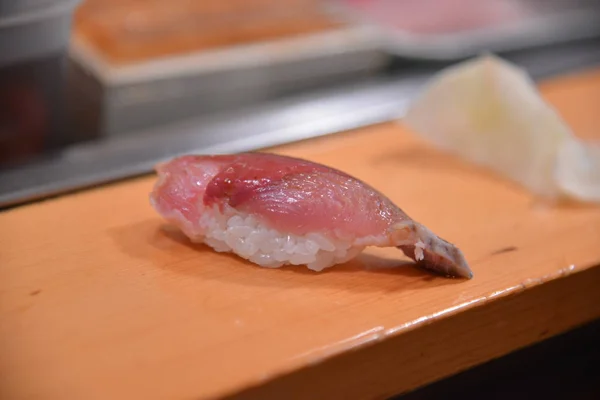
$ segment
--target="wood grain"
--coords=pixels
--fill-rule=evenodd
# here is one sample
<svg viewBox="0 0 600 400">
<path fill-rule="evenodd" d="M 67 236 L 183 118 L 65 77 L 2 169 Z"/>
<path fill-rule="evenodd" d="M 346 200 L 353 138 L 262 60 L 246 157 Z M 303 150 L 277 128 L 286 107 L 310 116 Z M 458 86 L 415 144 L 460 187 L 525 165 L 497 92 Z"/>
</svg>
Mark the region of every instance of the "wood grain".
<svg viewBox="0 0 600 400">
<path fill-rule="evenodd" d="M 383 191 L 413 217 L 461 247 L 476 274 L 472 281 L 448 280 L 415 269 L 394 249 L 370 249 L 355 261 L 323 273 L 312 273 L 305 268 L 261 269 L 232 256 L 214 253 L 202 246 L 189 244 L 180 234 L 164 224 L 147 203 L 154 177 L 133 180 L 6 211 L 0 214 L 0 399 L 155 399 L 274 398 L 330 398 L 361 399 L 380 398 L 410 389 L 600 317 L 600 206 L 544 204 L 520 188 L 488 172 L 435 151 L 396 124 L 383 125 L 272 149 L 283 154 L 299 156 L 343 169 Z M 576 129 L 599 132 L 600 116 L 591 100 L 600 89 L 600 70 L 543 84 L 544 94 Z"/>
</svg>

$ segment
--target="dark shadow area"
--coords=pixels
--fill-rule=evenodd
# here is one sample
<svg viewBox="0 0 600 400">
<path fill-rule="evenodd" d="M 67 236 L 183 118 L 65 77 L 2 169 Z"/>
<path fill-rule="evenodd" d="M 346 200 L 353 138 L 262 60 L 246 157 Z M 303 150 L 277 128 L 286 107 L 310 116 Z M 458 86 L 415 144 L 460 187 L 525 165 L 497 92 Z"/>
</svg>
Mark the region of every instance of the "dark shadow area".
<svg viewBox="0 0 600 400">
<path fill-rule="evenodd" d="M 388 400 L 416 400 L 459 399 L 463 400 L 478 399 L 509 399 L 513 400 L 538 399 L 550 400 L 555 399 L 583 400 L 600 399 L 600 320 L 498 359 L 404 395 L 394 397 Z"/>
</svg>

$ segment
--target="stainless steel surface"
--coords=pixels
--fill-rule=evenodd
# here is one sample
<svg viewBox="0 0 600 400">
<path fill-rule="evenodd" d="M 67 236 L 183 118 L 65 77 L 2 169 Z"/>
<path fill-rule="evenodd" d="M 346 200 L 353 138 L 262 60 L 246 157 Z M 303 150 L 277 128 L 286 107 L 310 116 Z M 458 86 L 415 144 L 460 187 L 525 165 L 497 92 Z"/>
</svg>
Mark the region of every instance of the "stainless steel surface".
<svg viewBox="0 0 600 400">
<path fill-rule="evenodd" d="M 250 108 L 197 119 L 121 137 L 115 137 L 94 143 L 76 145 L 47 160 L 12 170 L 0 171 L 0 207 L 14 206 L 25 202 L 138 175 L 150 173 L 155 162 L 184 153 L 228 153 L 254 150 L 348 130 L 394 119 L 400 117 L 415 91 L 442 65 L 409 65 L 396 73 L 351 84 L 273 100 Z M 585 42 L 563 48 L 541 49 L 506 57 L 528 69 L 535 79 L 542 78 L 600 64 L 600 42 Z"/>
<path fill-rule="evenodd" d="M 72 14 L 80 0 L 61 0 L 50 3 L 27 2 L 22 0 L 16 4 L 5 0 L 0 0 L 0 65 L 7 65 L 15 63 L 24 62 L 61 51 L 68 45 L 71 30 Z"/>
</svg>

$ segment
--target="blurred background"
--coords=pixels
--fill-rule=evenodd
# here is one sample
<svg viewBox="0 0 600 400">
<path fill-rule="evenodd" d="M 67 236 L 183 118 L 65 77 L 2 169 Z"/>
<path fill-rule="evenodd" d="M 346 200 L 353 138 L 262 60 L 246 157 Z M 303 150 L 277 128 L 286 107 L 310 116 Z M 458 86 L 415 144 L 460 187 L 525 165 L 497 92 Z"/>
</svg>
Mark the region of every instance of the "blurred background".
<svg viewBox="0 0 600 400">
<path fill-rule="evenodd" d="M 495 52 L 527 68 L 536 79 L 597 65 L 600 61 L 600 1 L 589 0 L 170 0 L 0 0 L 0 206 L 8 206 L 74 189 L 150 172 L 154 162 L 186 152 L 225 152 L 246 151 L 332 133 L 399 118 L 405 105 L 427 78 L 444 66 L 486 52 Z"/>
</svg>

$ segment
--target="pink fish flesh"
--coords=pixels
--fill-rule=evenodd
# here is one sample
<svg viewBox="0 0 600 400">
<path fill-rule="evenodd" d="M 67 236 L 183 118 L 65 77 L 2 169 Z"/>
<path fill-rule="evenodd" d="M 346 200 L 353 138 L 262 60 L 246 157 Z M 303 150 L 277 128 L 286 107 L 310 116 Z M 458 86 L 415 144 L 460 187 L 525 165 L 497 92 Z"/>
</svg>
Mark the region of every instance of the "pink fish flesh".
<svg viewBox="0 0 600 400">
<path fill-rule="evenodd" d="M 305 264 L 311 269 L 320 270 L 353 257 L 366 246 L 397 247 L 423 267 L 448 276 L 471 278 L 473 275 L 461 251 L 455 246 L 437 236 L 423 225 L 413 220 L 389 199 L 365 183 L 341 171 L 316 163 L 300 159 L 264 153 L 246 153 L 233 155 L 188 155 L 157 165 L 158 180 L 150 196 L 152 206 L 167 220 L 181 229 L 192 241 L 205 243 L 219 251 L 231 251 L 262 266 L 276 267 L 286 264 Z"/>
</svg>

